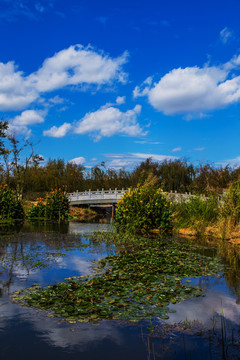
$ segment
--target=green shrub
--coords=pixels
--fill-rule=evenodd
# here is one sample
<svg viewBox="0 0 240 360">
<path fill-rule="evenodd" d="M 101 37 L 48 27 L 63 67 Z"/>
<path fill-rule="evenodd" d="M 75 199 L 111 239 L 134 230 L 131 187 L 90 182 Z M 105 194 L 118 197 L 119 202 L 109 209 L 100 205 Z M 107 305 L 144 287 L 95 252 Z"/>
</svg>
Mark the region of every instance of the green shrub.
<svg viewBox="0 0 240 360">
<path fill-rule="evenodd" d="M 36 200 L 38 201 L 36 205 L 32 205 L 29 209 L 27 213 L 28 218 L 33 219 L 41 218 L 45 218 L 46 216 L 46 207 L 43 201 L 41 198 Z"/>
<path fill-rule="evenodd" d="M 23 219 L 24 217 L 24 212 L 23 207 L 20 200 L 19 201 L 18 195 L 15 191 L 11 190 L 6 184 L 0 186 L 0 219 Z"/>
<path fill-rule="evenodd" d="M 176 214 L 175 217 L 176 227 L 189 227 L 198 230 L 202 230 L 202 228 L 213 223 L 218 220 L 219 208 L 218 196 L 211 196 L 207 198 L 199 196 L 194 196 L 185 201 L 175 204 L 175 210 Z"/>
<path fill-rule="evenodd" d="M 130 189 L 117 204 L 116 214 L 115 219 L 117 228 L 121 228 L 130 233 L 135 234 L 144 234 L 154 229 L 158 229 L 162 233 L 169 231 L 172 227 L 172 208 L 171 204 L 161 189 L 157 189 L 150 185 L 145 184 L 145 185 Z"/>
<path fill-rule="evenodd" d="M 46 202 L 46 218 L 52 220 L 63 220 L 68 218 L 69 214 L 69 203 L 64 187 L 62 188 L 56 189 L 50 193 L 47 197 Z"/>
</svg>

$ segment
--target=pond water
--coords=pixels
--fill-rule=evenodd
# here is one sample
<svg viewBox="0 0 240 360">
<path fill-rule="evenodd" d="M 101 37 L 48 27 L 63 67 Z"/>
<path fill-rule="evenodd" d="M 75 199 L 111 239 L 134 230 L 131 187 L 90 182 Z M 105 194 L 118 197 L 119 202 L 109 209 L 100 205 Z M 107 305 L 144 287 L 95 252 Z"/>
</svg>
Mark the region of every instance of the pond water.
<svg viewBox="0 0 240 360">
<path fill-rule="evenodd" d="M 80 359 L 86 360 L 105 359 L 123 360 L 180 359 L 240 359 L 240 305 L 238 267 L 238 259 L 234 258 L 234 269 L 229 268 L 221 279 L 211 278 L 190 279 L 194 283 L 200 286 L 206 290 L 206 296 L 188 300 L 169 306 L 177 312 L 169 314 L 169 320 L 155 319 L 151 321 L 143 321 L 134 324 L 120 321 L 103 320 L 97 323 L 84 323 L 70 324 L 58 318 L 47 317 L 45 312 L 12 303 L 10 295 L 14 292 L 35 284 L 39 284 L 43 286 L 56 283 L 69 277 L 89 274 L 93 271 L 92 266 L 95 261 L 114 253 L 112 246 L 94 242 L 91 237 L 85 237 L 84 234 L 97 230 L 107 231 L 111 225 L 85 224 L 71 222 L 61 227 L 57 224 L 32 224 L 1 228 L 0 233 L 0 358 L 5 360 L 20 359 Z M 217 255 L 215 249 L 210 248 L 207 252 L 213 256 Z"/>
</svg>

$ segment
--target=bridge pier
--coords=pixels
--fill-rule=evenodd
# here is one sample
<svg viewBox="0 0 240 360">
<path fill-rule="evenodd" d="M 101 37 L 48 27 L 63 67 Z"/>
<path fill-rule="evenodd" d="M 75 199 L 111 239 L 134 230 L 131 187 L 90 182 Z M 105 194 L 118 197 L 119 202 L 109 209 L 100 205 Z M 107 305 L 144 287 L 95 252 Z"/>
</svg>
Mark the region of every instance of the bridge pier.
<svg viewBox="0 0 240 360">
<path fill-rule="evenodd" d="M 112 204 L 112 220 L 114 220 L 115 214 L 115 204 Z"/>
</svg>

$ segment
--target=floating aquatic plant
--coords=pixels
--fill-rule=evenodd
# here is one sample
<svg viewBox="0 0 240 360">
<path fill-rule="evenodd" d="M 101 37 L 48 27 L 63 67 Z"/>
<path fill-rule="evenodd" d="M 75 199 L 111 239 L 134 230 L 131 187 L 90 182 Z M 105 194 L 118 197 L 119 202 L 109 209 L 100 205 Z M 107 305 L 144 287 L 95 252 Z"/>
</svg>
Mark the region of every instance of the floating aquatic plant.
<svg viewBox="0 0 240 360">
<path fill-rule="evenodd" d="M 171 241 L 152 241 L 151 245 L 147 240 L 147 246 L 132 252 L 123 251 L 98 261 L 95 275 L 70 278 L 61 283 L 46 287 L 33 286 L 22 292 L 14 293 L 13 301 L 29 306 L 52 311 L 54 315 L 62 317 L 71 322 L 80 321 L 97 321 L 101 319 L 123 319 L 136 321 L 157 316 L 167 319 L 168 304 L 178 302 L 193 297 L 205 295 L 203 290 L 182 280 L 187 277 L 211 276 L 210 275 L 218 276 L 222 268 L 217 258 L 213 259 L 197 253 L 195 247 Z"/>
</svg>

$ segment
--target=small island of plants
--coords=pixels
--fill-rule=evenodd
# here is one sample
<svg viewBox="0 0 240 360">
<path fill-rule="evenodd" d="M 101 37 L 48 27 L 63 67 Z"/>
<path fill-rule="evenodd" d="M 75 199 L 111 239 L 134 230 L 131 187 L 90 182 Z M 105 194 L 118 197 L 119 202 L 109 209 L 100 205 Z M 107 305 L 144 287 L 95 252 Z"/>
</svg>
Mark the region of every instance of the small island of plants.
<svg viewBox="0 0 240 360">
<path fill-rule="evenodd" d="M 41 198 L 37 200 L 37 203 L 32 205 L 28 210 L 27 215 L 29 219 L 37 219 L 41 218 L 51 220 L 64 220 L 68 219 L 69 215 L 69 202 L 67 197 L 66 192 L 64 187 L 57 189 L 55 189 L 48 194 L 45 200 Z"/>
</svg>

